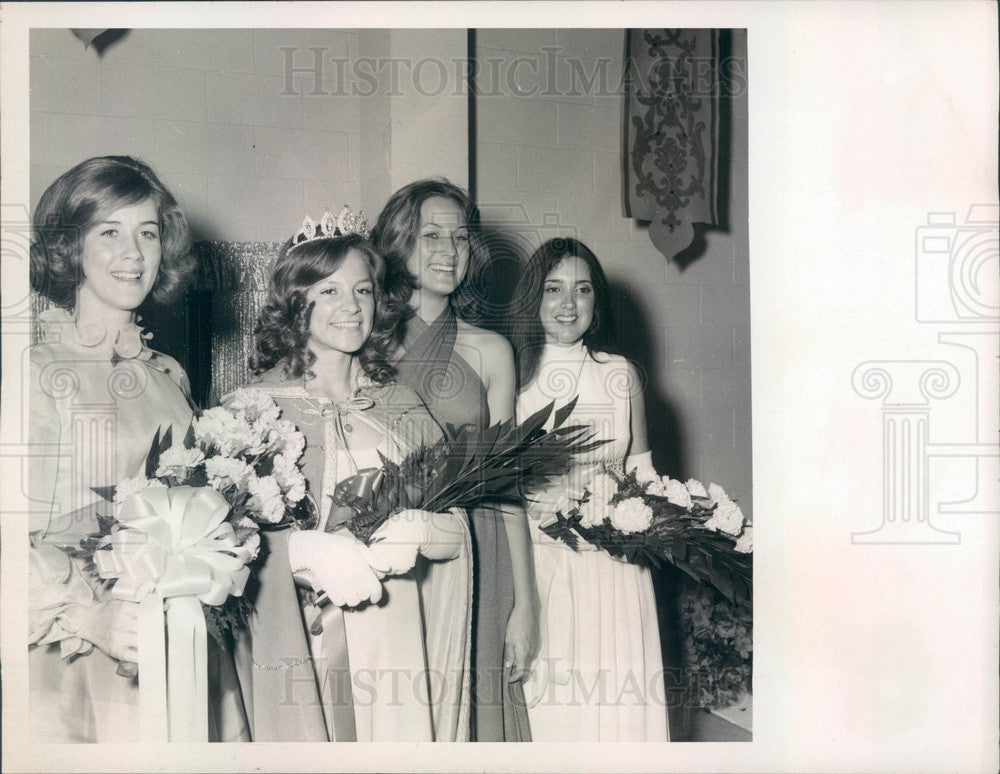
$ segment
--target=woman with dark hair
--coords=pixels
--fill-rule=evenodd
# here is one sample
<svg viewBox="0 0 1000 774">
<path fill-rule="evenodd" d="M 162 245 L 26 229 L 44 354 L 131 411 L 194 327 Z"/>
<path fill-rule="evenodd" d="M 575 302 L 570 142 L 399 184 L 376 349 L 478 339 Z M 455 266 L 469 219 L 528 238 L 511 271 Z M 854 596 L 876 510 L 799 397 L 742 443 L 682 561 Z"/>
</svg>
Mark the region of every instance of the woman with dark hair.
<svg viewBox="0 0 1000 774">
<path fill-rule="evenodd" d="M 606 515 L 602 504 L 613 491 L 613 482 L 604 470 L 636 470 L 645 476 L 651 468 L 641 382 L 633 366 L 615 352 L 608 284 L 596 256 L 583 243 L 569 238 L 546 241 L 530 258 L 515 293 L 511 327 L 521 384 L 517 400 L 517 416 L 524 417 L 553 401 L 560 406 L 576 396 L 578 402 L 567 422 L 592 425 L 596 438 L 609 443 L 575 459 L 570 473 L 526 495 L 541 607 L 541 648 L 525 687 L 533 738 L 537 741 L 667 741 L 667 712 L 655 601 L 648 567 L 621 562 L 581 541 L 577 552 L 539 529 L 552 521 L 556 511 L 569 511 L 588 489 L 592 495 L 582 510 L 586 523 L 601 523 Z"/>
<path fill-rule="evenodd" d="M 59 177 L 43 194 L 34 214 L 30 262 L 30 286 L 55 305 L 38 316 L 41 339 L 30 351 L 30 442 L 35 451 L 28 474 L 31 499 L 45 508 L 32 513 L 30 528 L 30 719 L 32 736 L 47 741 L 130 741 L 138 738 L 137 686 L 134 671 L 124 662 L 136 662 L 136 603 L 110 599 L 103 584 L 70 553 L 84 538 L 98 531 L 97 513 L 106 505 L 93 488 L 114 486 L 124 479 L 143 475 L 145 459 L 154 435 L 170 426 L 175 436 L 184 434 L 192 418 L 187 377 L 175 359 L 149 348 L 134 311 L 150 295 L 162 304 L 177 298 L 191 279 L 197 266 L 189 252 L 188 226 L 175 200 L 148 166 L 128 156 L 91 157 Z M 238 740 L 221 730 L 218 738 Z"/>
<path fill-rule="evenodd" d="M 393 383 L 395 369 L 385 358 L 396 318 L 390 300 L 383 295 L 384 262 L 358 230 L 364 227 L 342 214 L 340 227 L 327 215 L 316 227 L 310 220 L 282 249 L 274 266 L 266 302 L 255 329 L 257 351 L 250 364 L 259 376 L 249 387 L 269 395 L 305 436 L 302 469 L 317 516 L 315 528 L 264 532 L 264 559 L 256 571 L 248 638 L 241 643 L 241 676 L 254 741 L 462 741 L 468 737 L 468 655 L 471 546 L 464 516 L 411 510 L 395 515 L 377 531 L 370 546 L 359 541 L 343 525 L 351 510 L 333 504 L 337 484 L 359 473 L 365 481 L 376 475 L 383 457 L 399 461 L 409 451 L 440 438 L 440 431 L 412 389 Z"/>
<path fill-rule="evenodd" d="M 400 381 L 415 389 L 441 427 L 471 425 L 480 428 L 512 417 L 514 408 L 515 376 L 511 345 L 501 336 L 473 325 L 478 278 L 488 256 L 480 236 L 478 211 L 463 190 L 441 178 L 416 181 L 397 191 L 385 206 L 373 230 L 372 241 L 387 261 L 387 292 L 407 306 L 398 330 L 397 366 Z M 470 516 L 475 552 L 473 651 L 473 739 L 477 741 L 530 741 L 521 685 L 537 641 L 537 613 L 529 537 L 522 509 L 496 506 L 472 509 Z"/>
</svg>

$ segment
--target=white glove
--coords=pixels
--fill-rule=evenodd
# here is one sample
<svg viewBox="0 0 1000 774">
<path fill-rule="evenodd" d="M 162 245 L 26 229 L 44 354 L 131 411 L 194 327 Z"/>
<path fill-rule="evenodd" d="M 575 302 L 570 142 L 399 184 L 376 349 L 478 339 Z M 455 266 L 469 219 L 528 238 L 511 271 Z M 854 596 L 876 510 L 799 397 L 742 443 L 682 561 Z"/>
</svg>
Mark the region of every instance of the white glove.
<svg viewBox="0 0 1000 774">
<path fill-rule="evenodd" d="M 419 552 L 430 560 L 447 560 L 457 558 L 465 544 L 465 536 L 468 531 L 468 517 L 465 511 L 459 508 L 453 508 L 446 512 L 428 514 L 428 537 Z"/>
<path fill-rule="evenodd" d="M 92 643 L 111 657 L 121 661 L 138 662 L 137 636 L 139 603 L 114 599 L 96 602 L 90 606 L 82 609 L 77 636 Z"/>
<path fill-rule="evenodd" d="M 376 603 L 382 598 L 383 590 L 380 580 L 390 570 L 387 565 L 359 540 L 345 531 L 330 533 L 313 530 L 302 530 L 291 534 L 288 541 L 289 559 L 293 574 L 297 581 L 305 582 L 318 592 L 324 592 L 333 604 L 342 607 L 353 607 L 365 602 Z"/>
<path fill-rule="evenodd" d="M 652 455 L 650 450 L 641 454 L 633 455 L 629 456 L 625 462 L 625 473 L 635 470 L 638 483 L 647 483 L 655 480 L 659 480 L 659 476 L 652 464 Z"/>
<path fill-rule="evenodd" d="M 467 515 L 460 509 L 454 508 L 447 512 L 439 513 L 416 509 L 408 509 L 393 515 L 374 533 L 370 548 L 372 552 L 390 566 L 390 574 L 403 574 L 413 568 L 418 553 L 432 560 L 456 559 L 465 541 L 464 535 L 467 529 Z"/>
<path fill-rule="evenodd" d="M 415 564 L 417 556 L 428 540 L 429 534 L 428 523 L 435 514 L 417 509 L 407 509 L 391 516 L 374 532 L 369 547 L 373 554 L 390 567 L 387 574 L 398 575 L 408 572 Z"/>
</svg>

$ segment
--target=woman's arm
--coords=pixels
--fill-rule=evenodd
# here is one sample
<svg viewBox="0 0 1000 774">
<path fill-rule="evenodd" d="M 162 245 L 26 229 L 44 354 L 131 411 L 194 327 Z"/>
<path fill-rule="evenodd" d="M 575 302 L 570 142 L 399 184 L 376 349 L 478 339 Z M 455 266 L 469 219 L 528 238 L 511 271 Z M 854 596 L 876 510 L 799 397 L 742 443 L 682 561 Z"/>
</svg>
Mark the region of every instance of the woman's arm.
<svg viewBox="0 0 1000 774">
<path fill-rule="evenodd" d="M 501 509 L 511 557 L 514 591 L 514 607 L 507 625 L 504 660 L 506 665 L 512 668 L 511 681 L 518 681 L 526 678 L 538 644 L 538 603 L 530 534 L 524 509 L 520 506 L 502 505 Z M 506 340 L 495 334 L 488 339 L 483 356 L 488 368 L 487 396 L 492 424 L 514 416 L 515 396 L 515 374 L 512 348 Z"/>
<path fill-rule="evenodd" d="M 630 424 L 631 437 L 628 456 L 633 457 L 644 454 L 650 451 L 643 394 L 643 384 L 638 372 L 632 363 L 627 363 L 628 391 L 631 417 Z"/>
</svg>

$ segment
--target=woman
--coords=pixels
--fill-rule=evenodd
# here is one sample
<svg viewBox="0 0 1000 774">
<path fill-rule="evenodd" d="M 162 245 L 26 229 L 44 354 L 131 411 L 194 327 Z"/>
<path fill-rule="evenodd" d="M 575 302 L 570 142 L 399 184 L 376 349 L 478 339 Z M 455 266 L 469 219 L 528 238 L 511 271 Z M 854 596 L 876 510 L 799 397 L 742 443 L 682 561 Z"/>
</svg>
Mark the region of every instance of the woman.
<svg viewBox="0 0 1000 774">
<path fill-rule="evenodd" d="M 646 471 L 651 467 L 640 381 L 633 367 L 615 352 L 607 282 L 596 256 L 583 244 L 573 238 L 547 241 L 532 255 L 517 288 L 511 324 L 521 387 L 517 402 L 518 417 L 526 416 L 554 400 L 560 405 L 577 395 L 577 403 L 567 423 L 590 423 L 597 438 L 611 441 L 577 461 L 568 475 L 528 495 L 528 507 L 541 608 L 541 649 L 526 687 L 533 739 L 548 741 L 667 741 L 667 718 L 655 601 L 648 568 L 619 561 L 581 542 L 579 553 L 539 530 L 559 509 L 566 510 L 604 468 Z"/>
<path fill-rule="evenodd" d="M 283 247 L 273 270 L 268 297 L 256 327 L 256 355 L 250 364 L 261 376 L 252 386 L 268 394 L 307 437 L 302 467 L 318 518 L 315 529 L 267 532 L 265 558 L 256 575 L 257 587 L 241 678 L 248 701 L 254 741 L 452 741 L 468 739 L 467 652 L 471 575 L 468 531 L 461 516 L 408 510 L 389 519 L 365 546 L 342 526 L 349 512 L 333 505 L 334 488 L 345 479 L 380 467 L 380 455 L 397 460 L 416 447 L 437 440 L 441 433 L 412 390 L 392 383 L 394 369 L 384 360 L 393 318 L 381 293 L 385 264 L 360 233 L 343 234 L 325 217 L 317 230 L 310 221 Z M 297 595 L 295 582 L 306 589 Z"/>
<path fill-rule="evenodd" d="M 90 158 L 62 175 L 45 191 L 35 211 L 29 282 L 55 306 L 39 315 L 41 340 L 30 352 L 30 442 L 36 451 L 29 472 L 29 490 L 39 509 L 32 514 L 30 529 L 30 714 L 32 735 L 43 741 L 113 742 L 138 740 L 136 662 L 136 603 L 112 600 L 94 574 L 66 552 L 98 529 L 97 516 L 107 506 L 91 488 L 113 486 L 123 479 L 140 476 L 154 435 L 170 426 L 175 436 L 185 432 L 193 416 L 186 375 L 174 358 L 148 348 L 134 311 L 149 295 L 162 304 L 176 299 L 192 278 L 197 265 L 189 252 L 188 225 L 173 196 L 146 164 L 125 156 Z M 213 729 L 213 739 L 239 740 L 239 721 Z M 235 696 L 216 697 L 216 705 L 239 714 Z"/>
<path fill-rule="evenodd" d="M 501 336 L 466 322 L 474 304 L 475 278 L 487 257 L 478 232 L 478 212 L 463 190 L 446 181 L 430 179 L 413 182 L 393 194 L 372 231 L 372 241 L 388 265 L 387 292 L 408 306 L 400 325 L 396 364 L 400 381 L 415 389 L 441 427 L 471 425 L 482 428 L 513 416 L 515 382 L 513 356 L 509 343 Z M 537 613 L 529 537 L 522 509 L 483 506 L 469 512 L 475 551 L 473 647 L 473 740 L 478 741 L 530 741 L 521 685 L 537 641 Z"/>
</svg>

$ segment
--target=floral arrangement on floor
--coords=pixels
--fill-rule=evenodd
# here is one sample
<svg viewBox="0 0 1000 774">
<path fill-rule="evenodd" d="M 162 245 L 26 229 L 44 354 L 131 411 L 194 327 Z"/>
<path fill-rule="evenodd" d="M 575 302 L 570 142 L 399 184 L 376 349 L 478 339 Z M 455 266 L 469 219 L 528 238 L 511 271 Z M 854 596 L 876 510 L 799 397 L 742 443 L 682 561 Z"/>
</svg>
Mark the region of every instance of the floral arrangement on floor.
<svg viewBox="0 0 1000 774">
<path fill-rule="evenodd" d="M 605 470 L 592 478 L 579 498 L 567 500 L 565 509 L 557 510 L 551 520 L 539 526 L 551 538 L 563 541 L 575 549 L 581 539 L 625 561 L 659 566 L 664 562 L 674 565 L 699 582 L 710 584 L 732 602 L 749 602 L 752 592 L 752 560 L 753 528 L 736 503 L 716 484 L 704 485 L 693 479 L 685 483 L 667 477 L 639 479 L 634 471 L 622 475 Z"/>
<path fill-rule="evenodd" d="M 608 441 L 591 441 L 594 431 L 587 425 L 563 426 L 576 404 L 576 399 L 553 413 L 554 401 L 518 424 L 512 419 L 479 430 L 469 426 L 447 428 L 447 435 L 438 441 L 411 452 L 398 464 L 383 457 L 376 482 L 365 471 L 341 483 L 334 494 L 337 505 L 351 508 L 355 514 L 345 525 L 358 539 L 369 542 L 373 534 L 393 513 L 412 508 L 442 512 L 454 507 L 467 508 L 481 505 L 484 500 L 522 502 L 521 490 L 547 477 L 562 475 L 569 468 L 573 455 L 596 449 Z M 551 415 L 553 419 L 552 430 L 542 429 Z"/>
<path fill-rule="evenodd" d="M 735 604 L 703 584 L 689 585 L 681 593 L 679 603 L 680 627 L 683 638 L 684 658 L 684 682 L 692 705 L 705 709 L 725 708 L 737 703 L 751 691 L 753 650 L 752 633 L 752 608 L 748 603 Z"/>
<path fill-rule="evenodd" d="M 75 553 L 91 561 L 89 568 L 108 585 L 111 596 L 138 602 L 152 592 L 164 596 L 197 596 L 202 603 L 209 631 L 221 642 L 236 629 L 244 625 L 252 604 L 241 595 L 260 547 L 260 529 L 277 529 L 314 518 L 298 463 L 305 446 L 305 438 L 290 421 L 280 419 L 280 409 L 270 397 L 259 390 L 243 389 L 230 394 L 223 405 L 210 409 L 194 420 L 182 440 L 177 441 L 170 430 L 156 434 L 146 460 L 144 474 L 95 491 L 112 505 L 111 513 L 98 516 L 99 528 Z"/>
</svg>

